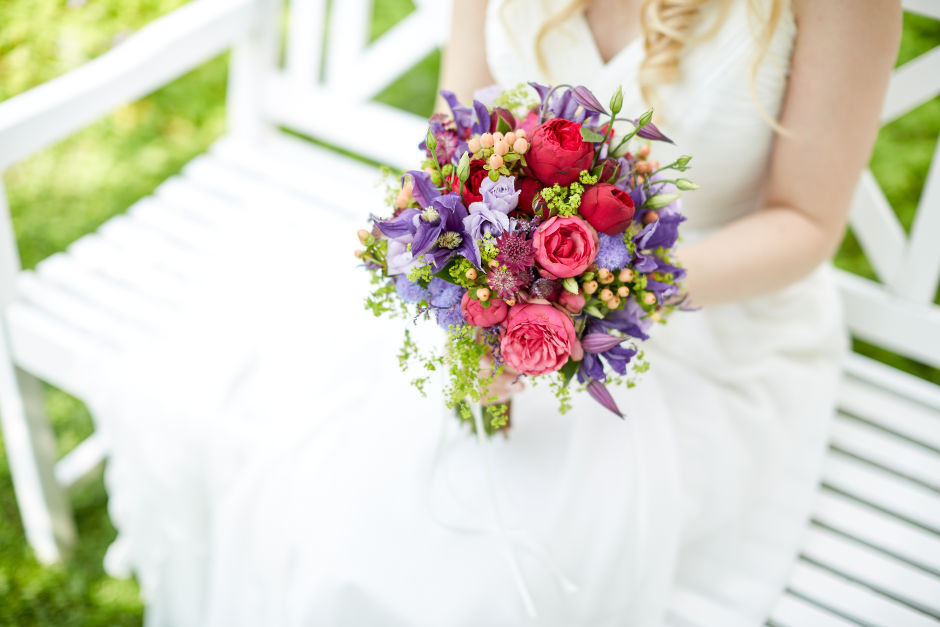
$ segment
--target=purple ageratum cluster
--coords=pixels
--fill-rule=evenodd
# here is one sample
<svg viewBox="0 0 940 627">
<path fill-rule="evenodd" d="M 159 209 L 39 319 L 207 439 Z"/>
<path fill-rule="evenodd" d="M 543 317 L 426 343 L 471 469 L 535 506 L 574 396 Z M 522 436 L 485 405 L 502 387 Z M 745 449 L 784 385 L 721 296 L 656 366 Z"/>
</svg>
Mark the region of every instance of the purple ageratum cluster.
<svg viewBox="0 0 940 627">
<path fill-rule="evenodd" d="M 627 248 L 622 235 L 607 235 L 602 233 L 598 235 L 599 241 L 599 246 L 597 255 L 595 261 L 598 267 L 610 269 L 618 269 L 627 267 L 632 260 L 632 256 Z"/>
</svg>

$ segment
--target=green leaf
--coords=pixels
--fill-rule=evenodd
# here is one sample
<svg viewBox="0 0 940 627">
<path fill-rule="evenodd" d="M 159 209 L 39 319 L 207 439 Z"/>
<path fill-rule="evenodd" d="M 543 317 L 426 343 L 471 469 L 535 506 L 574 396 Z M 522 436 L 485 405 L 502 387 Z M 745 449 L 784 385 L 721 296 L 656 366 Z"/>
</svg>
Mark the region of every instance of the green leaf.
<svg viewBox="0 0 940 627">
<path fill-rule="evenodd" d="M 604 140 L 604 136 L 592 130 L 582 126 L 581 129 L 581 135 L 584 140 L 591 143 L 601 142 Z"/>
<path fill-rule="evenodd" d="M 574 277 L 569 277 L 564 279 L 563 284 L 564 289 L 572 294 L 577 295 L 578 293 L 578 283 Z"/>
<path fill-rule="evenodd" d="M 512 163 L 522 158 L 522 155 L 515 153 L 508 153 L 502 157 L 505 163 Z"/>
<path fill-rule="evenodd" d="M 456 257 L 454 257 L 440 270 L 432 275 L 433 276 L 444 280 L 450 283 L 458 285 L 448 271 L 456 264 Z"/>
<path fill-rule="evenodd" d="M 488 176 L 491 181 L 496 182 L 498 181 L 499 177 L 499 172 L 496 170 L 490 170 Z"/>
<path fill-rule="evenodd" d="M 644 206 L 649 209 L 660 209 L 670 204 L 679 198 L 681 194 L 673 193 L 671 194 L 659 194 L 648 199 Z"/>
<path fill-rule="evenodd" d="M 497 132 L 505 134 L 513 130 L 512 128 L 506 120 L 502 116 L 497 114 Z"/>
<path fill-rule="evenodd" d="M 559 369 L 559 373 L 562 375 L 563 385 L 567 385 L 575 375 L 579 367 L 581 362 L 569 359 L 562 368 Z"/>
<path fill-rule="evenodd" d="M 595 305 L 590 305 L 584 308 L 584 310 L 586 313 L 596 318 L 602 319 L 605 316 L 599 311 Z"/>
</svg>

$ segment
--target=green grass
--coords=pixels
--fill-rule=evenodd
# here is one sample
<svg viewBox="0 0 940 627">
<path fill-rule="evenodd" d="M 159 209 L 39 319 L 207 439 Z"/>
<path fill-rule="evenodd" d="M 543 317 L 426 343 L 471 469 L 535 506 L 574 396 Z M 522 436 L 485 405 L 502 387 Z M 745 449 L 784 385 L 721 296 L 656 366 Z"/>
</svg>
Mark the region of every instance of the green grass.
<svg viewBox="0 0 940 627">
<path fill-rule="evenodd" d="M 12 168 L 4 175 L 24 267 L 31 267 L 125 209 L 179 169 L 223 132 L 226 58 L 218 58 L 142 100 L 117 111 L 70 138 Z M 62 568 L 39 567 L 26 545 L 15 502 L 5 454 L 0 443 L 0 625 L 138 625 L 143 611 L 135 582 L 113 580 L 102 572 L 101 559 L 115 532 L 106 513 L 107 497 L 100 479 L 80 487 L 73 497 L 80 538 L 75 556 Z M 181 0 L 89 0 L 69 9 L 66 0 L 0 0 L 0 101 L 62 73 L 110 49 L 116 40 L 185 2 Z M 873 171 L 907 227 L 911 222 L 940 127 L 940 99 L 935 99 L 884 128 L 872 159 Z M 383 91 L 376 99 L 419 114 L 429 114 L 433 106 L 440 55 L 434 52 Z M 81 403 L 52 388 L 46 388 L 47 407 L 64 453 L 92 431 L 91 420 Z M 907 15 L 900 57 L 903 62 L 940 43 L 940 23 Z M 409 0 L 377 0 L 370 37 L 377 37 L 414 7 Z M 850 235 L 838 255 L 837 265 L 865 274 L 871 271 Z M 873 354 L 940 383 L 938 371 L 859 345 Z"/>
</svg>

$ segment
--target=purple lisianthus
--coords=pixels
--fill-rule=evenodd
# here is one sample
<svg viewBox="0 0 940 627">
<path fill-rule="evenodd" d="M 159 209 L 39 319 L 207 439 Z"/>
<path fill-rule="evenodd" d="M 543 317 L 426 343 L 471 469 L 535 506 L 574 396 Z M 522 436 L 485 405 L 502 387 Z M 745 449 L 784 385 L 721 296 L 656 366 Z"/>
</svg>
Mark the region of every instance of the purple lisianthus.
<svg viewBox="0 0 940 627">
<path fill-rule="evenodd" d="M 472 244 L 472 257 L 467 257 L 479 267 L 482 261 L 478 243 L 486 233 L 496 237 L 510 228 L 510 218 L 504 213 L 492 210 L 482 202 L 475 202 L 470 205 L 470 213 L 463 220 L 463 226 Z"/>
<path fill-rule="evenodd" d="M 393 276 L 408 272 L 408 271 L 417 264 L 410 250 L 408 250 L 408 238 L 403 238 L 399 239 L 389 239 L 386 257 L 388 274 Z"/>
<path fill-rule="evenodd" d="M 434 276 L 430 281 L 428 286 L 428 290 L 430 294 L 429 302 L 433 307 L 442 308 L 449 308 L 460 303 L 462 297 L 465 290 L 464 288 Z"/>
<path fill-rule="evenodd" d="M 395 288 L 400 298 L 406 302 L 412 303 L 416 303 L 422 300 L 426 300 L 430 297 L 430 293 L 418 283 L 411 282 L 405 274 L 400 274 L 395 277 Z"/>
<path fill-rule="evenodd" d="M 499 176 L 496 182 L 492 180 L 488 177 L 484 178 L 479 187 L 480 192 L 483 197 L 483 202 L 490 210 L 502 213 L 507 215 L 518 206 L 518 200 L 521 190 L 515 190 L 515 177 L 511 176 Z"/>
<path fill-rule="evenodd" d="M 599 246 L 597 255 L 595 261 L 599 268 L 616 269 L 627 267 L 632 258 L 623 239 L 622 234 L 610 235 L 598 233 Z"/>
</svg>

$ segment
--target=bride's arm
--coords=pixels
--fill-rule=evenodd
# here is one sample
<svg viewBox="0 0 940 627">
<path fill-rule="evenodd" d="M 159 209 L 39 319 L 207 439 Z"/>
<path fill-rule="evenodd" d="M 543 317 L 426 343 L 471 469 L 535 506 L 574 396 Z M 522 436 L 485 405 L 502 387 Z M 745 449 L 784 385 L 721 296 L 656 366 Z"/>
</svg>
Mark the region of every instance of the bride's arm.
<svg viewBox="0 0 940 627">
<path fill-rule="evenodd" d="M 792 0 L 799 27 L 781 122 L 792 134 L 777 136 L 770 163 L 766 208 L 735 221 L 699 242 L 681 248 L 680 257 L 688 270 L 687 290 L 694 305 L 707 305 L 738 300 L 772 291 L 802 278 L 837 250 L 847 219 L 848 207 L 859 174 L 866 165 L 879 127 L 879 116 L 888 79 L 898 48 L 902 13 L 898 0 Z"/>
<path fill-rule="evenodd" d="M 441 88 L 453 91 L 461 102 L 470 103 L 475 90 L 495 83 L 490 73 L 481 45 L 485 45 L 484 28 L 487 0 L 453 0 L 450 34 L 442 56 L 441 72 L 439 84 Z M 439 97 L 438 102 L 438 110 L 447 110 Z"/>
</svg>

